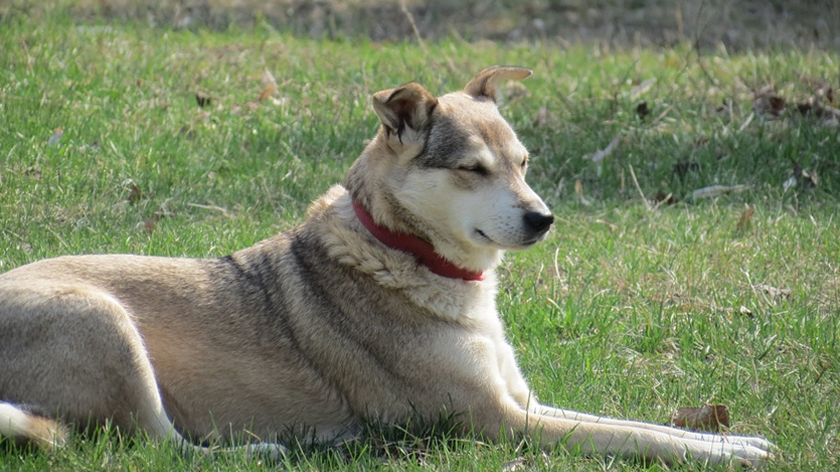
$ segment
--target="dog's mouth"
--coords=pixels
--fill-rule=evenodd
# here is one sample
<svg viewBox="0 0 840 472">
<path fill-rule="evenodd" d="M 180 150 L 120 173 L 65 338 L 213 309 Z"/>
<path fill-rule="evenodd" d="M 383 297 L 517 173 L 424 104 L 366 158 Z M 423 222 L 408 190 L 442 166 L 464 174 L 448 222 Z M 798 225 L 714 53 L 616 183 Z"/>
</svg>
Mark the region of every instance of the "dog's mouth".
<svg viewBox="0 0 840 472">
<path fill-rule="evenodd" d="M 493 246 L 505 250 L 514 250 L 527 248 L 541 241 L 545 235 L 545 233 L 541 233 L 530 239 L 514 245 L 508 244 L 502 244 L 490 237 L 480 229 L 476 228 L 474 233 L 487 245 Z"/>
</svg>

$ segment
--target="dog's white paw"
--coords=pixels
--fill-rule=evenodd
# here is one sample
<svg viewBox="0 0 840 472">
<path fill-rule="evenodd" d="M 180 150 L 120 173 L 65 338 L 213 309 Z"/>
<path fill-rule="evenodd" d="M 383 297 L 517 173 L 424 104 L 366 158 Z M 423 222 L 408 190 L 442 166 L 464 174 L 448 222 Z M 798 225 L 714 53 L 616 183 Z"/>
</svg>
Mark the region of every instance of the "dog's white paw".
<svg viewBox="0 0 840 472">
<path fill-rule="evenodd" d="M 286 457 L 287 450 L 284 446 L 274 443 L 255 443 L 243 447 L 246 449 L 246 455 L 251 458 L 256 458 L 267 459 L 273 461 L 277 461 Z"/>
<path fill-rule="evenodd" d="M 770 451 L 770 447 L 775 447 L 770 443 L 760 439 L 762 446 L 742 443 L 731 443 L 727 444 L 728 447 L 721 451 L 722 458 L 721 462 L 739 463 L 742 467 L 755 468 L 759 467 L 767 461 L 772 460 L 774 456 Z M 758 440 L 761 438 L 745 438 L 743 439 Z M 757 440 L 752 442 L 758 444 Z"/>
<path fill-rule="evenodd" d="M 765 439 L 757 437 L 735 436 L 724 436 L 724 441 L 731 444 L 749 446 L 768 451 L 773 451 L 778 449 L 776 445 Z"/>
</svg>

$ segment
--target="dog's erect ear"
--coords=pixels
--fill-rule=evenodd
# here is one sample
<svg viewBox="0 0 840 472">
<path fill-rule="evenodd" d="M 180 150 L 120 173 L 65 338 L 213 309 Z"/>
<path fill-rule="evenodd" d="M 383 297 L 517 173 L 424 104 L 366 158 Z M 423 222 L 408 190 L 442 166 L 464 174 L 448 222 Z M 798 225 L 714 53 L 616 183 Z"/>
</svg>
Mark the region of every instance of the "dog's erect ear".
<svg viewBox="0 0 840 472">
<path fill-rule="evenodd" d="M 415 131 L 421 131 L 428 125 L 431 114 L 438 102 L 436 98 L 420 85 L 416 83 L 410 83 L 397 88 L 381 91 L 373 94 L 373 105 L 374 109 L 389 133 L 395 133 L 401 141 L 404 129 L 409 128 Z"/>
<path fill-rule="evenodd" d="M 481 71 L 468 83 L 464 89 L 466 93 L 477 98 L 484 97 L 488 97 L 496 102 L 498 85 L 501 80 L 521 80 L 526 78 L 532 74 L 531 70 L 526 68 L 502 66 L 491 66 Z"/>
</svg>

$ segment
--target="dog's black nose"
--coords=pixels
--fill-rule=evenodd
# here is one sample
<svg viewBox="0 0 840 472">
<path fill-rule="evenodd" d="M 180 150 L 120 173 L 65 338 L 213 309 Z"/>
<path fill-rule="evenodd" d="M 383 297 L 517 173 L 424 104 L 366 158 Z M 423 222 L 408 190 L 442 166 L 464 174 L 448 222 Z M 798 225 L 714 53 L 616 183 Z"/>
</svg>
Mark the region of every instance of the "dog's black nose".
<svg viewBox="0 0 840 472">
<path fill-rule="evenodd" d="M 534 211 L 524 214 L 525 225 L 535 233 L 540 233 L 545 232 L 554 221 L 554 216 L 550 213 L 544 213 Z"/>
</svg>

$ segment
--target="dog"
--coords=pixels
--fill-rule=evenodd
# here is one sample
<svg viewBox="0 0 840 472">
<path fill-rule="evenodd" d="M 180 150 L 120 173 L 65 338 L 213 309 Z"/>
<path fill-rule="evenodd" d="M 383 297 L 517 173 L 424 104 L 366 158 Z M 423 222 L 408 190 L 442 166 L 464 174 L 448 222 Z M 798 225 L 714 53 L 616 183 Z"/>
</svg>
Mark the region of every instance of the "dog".
<svg viewBox="0 0 840 472">
<path fill-rule="evenodd" d="M 505 251 L 525 249 L 543 240 L 555 220 L 545 203 L 525 182 L 529 154 L 497 107 L 497 92 L 504 81 L 526 79 L 530 69 L 495 66 L 481 71 L 460 91 L 436 97 L 416 82 L 373 94 L 372 104 L 382 126 L 349 171 L 344 185 L 335 185 L 310 206 L 304 224 L 223 258 L 197 259 L 110 255 L 69 256 L 32 263 L 0 275 L 0 435 L 17 442 L 33 442 L 47 449 L 63 445 L 69 431 L 109 423 L 128 433 L 142 430 L 154 438 L 170 438 L 186 449 L 206 452 L 213 441 L 234 445 L 244 432 L 259 440 L 238 447 L 283 454 L 281 433 L 290 432 L 328 443 L 353 440 L 367 418 L 398 425 L 417 416 L 434 421 L 444 412 L 459 413 L 458 432 L 495 440 L 527 437 L 543 448 L 561 447 L 593 455 L 615 455 L 673 462 L 688 460 L 755 465 L 771 457 L 772 443 L 757 437 L 719 436 L 568 411 L 540 404 L 522 376 L 495 305 L 497 267 Z"/>
</svg>

